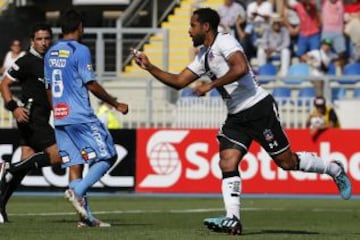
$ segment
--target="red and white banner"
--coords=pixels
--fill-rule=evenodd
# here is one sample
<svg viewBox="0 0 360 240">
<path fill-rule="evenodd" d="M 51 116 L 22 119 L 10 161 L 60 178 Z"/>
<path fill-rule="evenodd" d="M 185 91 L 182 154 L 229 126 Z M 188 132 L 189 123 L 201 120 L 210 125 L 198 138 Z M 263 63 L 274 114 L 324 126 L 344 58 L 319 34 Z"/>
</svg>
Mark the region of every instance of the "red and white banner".
<svg viewBox="0 0 360 240">
<path fill-rule="evenodd" d="M 221 172 L 218 166 L 219 157 L 218 144 L 216 138 L 217 130 L 169 129 L 138 129 L 137 134 L 136 186 L 136 192 L 183 193 L 220 193 Z M 248 152 L 241 162 L 240 167 L 243 193 L 294 194 L 337 194 L 338 190 L 332 179 L 326 175 L 321 175 L 313 173 L 305 173 L 298 171 L 287 172 L 277 167 L 268 155 L 255 141 Z M 287 133 L 290 139 L 293 151 L 308 151 L 317 153 L 320 157 L 328 159 L 336 159 L 342 161 L 353 185 L 353 194 L 360 194 L 360 142 L 360 130 L 329 130 L 323 133 L 316 141 L 312 140 L 309 131 L 305 130 L 288 130 Z"/>
</svg>

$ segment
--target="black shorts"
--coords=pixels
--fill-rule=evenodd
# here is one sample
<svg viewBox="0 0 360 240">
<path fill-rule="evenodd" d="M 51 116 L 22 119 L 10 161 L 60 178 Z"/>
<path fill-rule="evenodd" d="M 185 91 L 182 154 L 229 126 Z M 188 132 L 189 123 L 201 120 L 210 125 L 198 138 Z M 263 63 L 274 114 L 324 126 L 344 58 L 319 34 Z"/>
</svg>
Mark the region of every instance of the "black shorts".
<svg viewBox="0 0 360 240">
<path fill-rule="evenodd" d="M 45 150 L 47 148 L 56 143 L 55 137 L 54 130 L 48 122 L 41 119 L 31 119 L 31 122 L 27 123 L 18 123 L 18 127 L 20 138 L 19 142 L 21 146 L 28 146 L 34 149 L 36 152 Z"/>
<path fill-rule="evenodd" d="M 236 114 L 229 114 L 217 137 L 218 137 L 220 144 L 220 150 L 231 148 L 239 149 L 241 151 L 245 154 L 248 150 L 252 141 L 253 140 L 257 141 L 271 156 L 275 156 L 285 151 L 289 148 L 289 141 L 280 123 L 277 104 L 271 95 L 269 95 L 252 107 Z"/>
</svg>

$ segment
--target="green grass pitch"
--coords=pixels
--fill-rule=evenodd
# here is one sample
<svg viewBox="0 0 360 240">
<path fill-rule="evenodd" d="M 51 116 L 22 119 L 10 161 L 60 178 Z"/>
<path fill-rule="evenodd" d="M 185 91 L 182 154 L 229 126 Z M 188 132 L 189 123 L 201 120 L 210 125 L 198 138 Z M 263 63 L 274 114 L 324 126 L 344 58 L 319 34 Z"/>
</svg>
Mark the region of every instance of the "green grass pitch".
<svg viewBox="0 0 360 240">
<path fill-rule="evenodd" d="M 76 228 L 77 217 L 74 213 L 72 207 L 60 196 L 45 197 L 41 196 L 32 197 L 24 196 L 16 196 L 8 203 L 8 211 L 11 222 L 6 224 L 0 224 L 0 240 L 15 240 L 20 239 L 35 240 L 81 240 L 85 239 L 108 240 L 117 239 L 128 240 L 166 240 L 233 239 L 290 240 L 294 239 L 305 240 L 311 239 L 341 240 L 360 239 L 360 200 L 354 200 L 345 201 L 338 199 L 273 199 L 243 198 L 241 202 L 242 210 L 241 216 L 244 229 L 242 236 L 229 236 L 223 233 L 216 233 L 208 231 L 202 224 L 203 218 L 220 216 L 223 214 L 221 198 L 151 197 L 125 196 L 90 196 L 89 200 L 93 211 L 99 219 L 113 224 L 112 228 L 84 228 L 80 229 Z"/>
</svg>

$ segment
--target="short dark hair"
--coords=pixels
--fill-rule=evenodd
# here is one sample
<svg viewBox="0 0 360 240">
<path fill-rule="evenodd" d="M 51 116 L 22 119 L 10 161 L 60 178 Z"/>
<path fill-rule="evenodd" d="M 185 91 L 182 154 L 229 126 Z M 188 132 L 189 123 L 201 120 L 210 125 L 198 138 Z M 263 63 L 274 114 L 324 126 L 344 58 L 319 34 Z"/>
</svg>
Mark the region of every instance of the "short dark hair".
<svg viewBox="0 0 360 240">
<path fill-rule="evenodd" d="M 73 9 L 69 9 L 71 10 L 66 11 L 60 18 L 59 24 L 61 28 L 63 34 L 67 34 L 70 33 L 75 32 L 81 23 L 83 23 L 83 16 L 77 11 Z"/>
<path fill-rule="evenodd" d="M 209 23 L 210 27 L 215 31 L 217 31 L 218 26 L 220 22 L 220 18 L 218 12 L 210 8 L 202 8 L 195 10 L 193 13 L 193 15 L 197 15 L 198 17 L 198 21 L 201 23 Z"/>
<path fill-rule="evenodd" d="M 34 39 L 35 35 L 35 33 L 41 30 L 46 31 L 48 31 L 50 35 L 51 39 L 53 35 L 52 30 L 50 25 L 46 23 L 37 23 L 32 26 L 30 35 L 30 39 Z"/>
</svg>

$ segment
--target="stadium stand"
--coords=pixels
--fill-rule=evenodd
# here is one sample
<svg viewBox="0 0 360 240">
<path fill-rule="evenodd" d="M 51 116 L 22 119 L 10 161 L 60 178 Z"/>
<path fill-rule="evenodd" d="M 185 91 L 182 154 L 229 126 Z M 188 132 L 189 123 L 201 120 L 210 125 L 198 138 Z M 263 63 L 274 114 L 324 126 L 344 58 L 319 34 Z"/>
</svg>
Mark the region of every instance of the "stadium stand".
<svg viewBox="0 0 360 240">
<path fill-rule="evenodd" d="M 305 88 L 301 88 L 298 92 L 297 100 L 297 104 L 301 106 L 301 105 L 305 103 L 306 106 L 310 106 L 311 105 L 313 100 L 315 96 L 315 89 L 312 87 L 303 87 Z"/>
<path fill-rule="evenodd" d="M 291 92 L 292 92 L 291 88 L 287 87 L 275 87 L 274 89 L 273 87 L 272 94 L 273 96 L 279 104 L 283 104 L 282 105 L 290 102 L 291 96 Z"/>
<path fill-rule="evenodd" d="M 193 1 L 191 0 L 182 0 L 180 5 L 176 7 L 173 14 L 168 17 L 167 21 L 163 22 L 160 28 L 164 29 L 168 29 L 169 36 L 168 57 L 169 64 L 168 69 L 171 72 L 180 72 L 189 62 L 189 48 L 193 45 L 188 34 L 189 22 Z M 143 49 L 154 63 L 160 66 L 164 66 L 163 60 L 164 48 L 163 44 L 165 40 L 163 34 L 155 34 L 154 36 L 150 37 L 149 42 L 144 45 Z M 133 63 L 132 65 L 126 67 L 122 77 L 143 76 L 147 76 L 147 73 L 141 70 Z M 220 0 L 206 0 L 202 2 L 202 6 L 208 6 L 217 9 L 219 5 L 224 1 Z"/>
<path fill-rule="evenodd" d="M 187 87 L 183 89 L 180 92 L 180 97 L 196 97 L 198 96 L 194 93 L 193 88 L 189 87 Z"/>
<path fill-rule="evenodd" d="M 331 89 L 331 101 L 334 102 L 338 100 L 344 99 L 346 96 L 346 89 L 341 87 L 336 87 Z"/>
<path fill-rule="evenodd" d="M 310 73 L 310 69 L 308 64 L 304 63 L 295 63 L 290 66 L 286 77 L 285 76 L 284 83 L 287 84 L 302 84 L 304 81 L 301 77 L 308 77 Z M 294 78 L 296 77 L 300 77 L 301 78 Z"/>
<path fill-rule="evenodd" d="M 267 63 L 258 67 L 257 73 L 260 77 L 258 81 L 261 84 L 266 84 L 272 81 L 271 79 L 266 79 L 261 77 L 268 76 L 276 76 L 278 70 L 276 66 L 271 63 Z"/>
<path fill-rule="evenodd" d="M 221 97 L 221 96 L 218 90 L 216 89 L 214 89 L 210 91 L 209 96 L 212 97 Z"/>
<path fill-rule="evenodd" d="M 353 97 L 356 99 L 360 99 L 360 88 L 356 88 L 355 90 L 354 88 L 354 92 Z"/>
<path fill-rule="evenodd" d="M 356 62 L 357 63 L 350 63 L 344 66 L 343 72 L 343 76 L 351 76 L 360 75 L 360 63 Z M 340 84 L 355 84 L 360 81 L 360 76 L 359 79 L 339 79 L 338 82 Z"/>
</svg>

